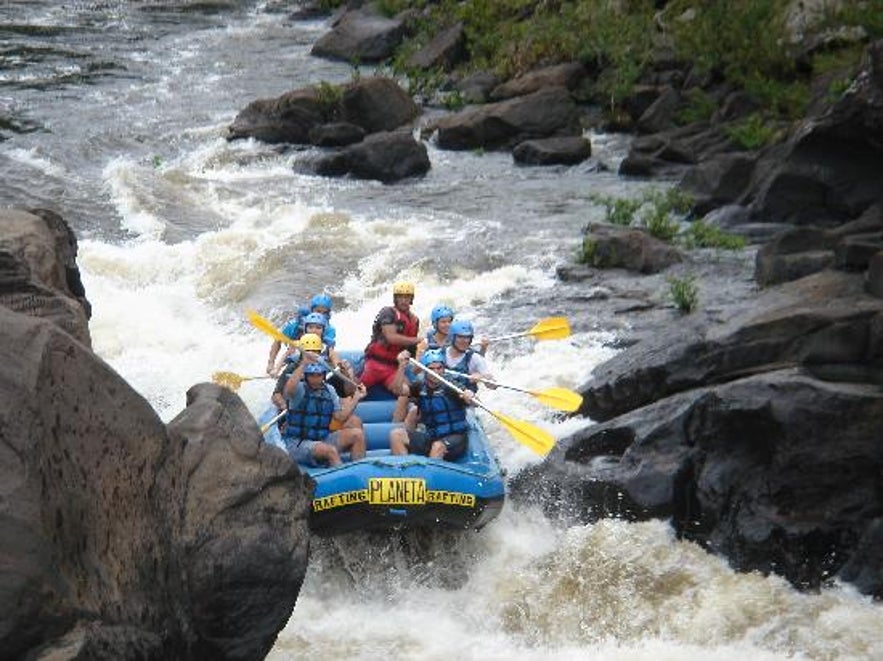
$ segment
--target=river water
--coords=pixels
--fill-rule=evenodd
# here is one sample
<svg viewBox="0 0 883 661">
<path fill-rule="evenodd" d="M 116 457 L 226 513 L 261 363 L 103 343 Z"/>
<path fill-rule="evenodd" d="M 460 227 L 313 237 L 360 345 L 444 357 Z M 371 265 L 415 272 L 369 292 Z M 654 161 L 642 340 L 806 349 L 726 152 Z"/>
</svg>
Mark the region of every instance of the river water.
<svg viewBox="0 0 883 661">
<path fill-rule="evenodd" d="M 579 229 L 599 215 L 590 194 L 632 195 L 647 184 L 622 180 L 614 173 L 625 148 L 620 138 L 593 134 L 594 159 L 573 168 L 518 168 L 508 154 L 442 152 L 428 144 L 433 169 L 421 180 L 392 185 L 297 175 L 297 164 L 312 151 L 283 151 L 251 141 L 226 142 L 225 129 L 248 102 L 321 81 L 346 82 L 357 73 L 348 65 L 311 58 L 309 46 L 327 27 L 322 21 L 290 22 L 281 3 L 234 3 L 21 2 L 0 1 L 0 205 L 54 209 L 70 222 L 79 237 L 79 262 L 92 308 L 93 349 L 145 396 L 165 421 L 183 409 L 186 389 L 221 369 L 254 376 L 262 372 L 270 342 L 248 324 L 243 311 L 254 308 L 281 325 L 293 306 L 324 290 L 333 296 L 340 347 L 362 347 L 377 309 L 388 302 L 392 281 L 406 278 L 417 282 L 416 310 L 425 323 L 432 305 L 445 301 L 490 337 L 525 330 L 543 316 L 570 314 L 575 333 L 566 340 L 536 344 L 523 339 L 499 344 L 488 355 L 498 381 L 521 387 L 579 386 L 597 363 L 612 355 L 611 338 L 556 297 L 555 266 L 570 259 L 579 242 Z M 724 562 L 674 538 L 665 522 L 634 524 L 612 521 L 567 528 L 545 518 L 536 507 L 508 505 L 501 517 L 476 535 L 351 536 L 315 542 L 303 591 L 269 658 L 560 659 L 835 659 L 883 658 L 883 610 L 842 585 L 803 595 L 775 577 L 735 574 Z M 580 421 L 561 421 L 518 392 L 499 390 L 483 395 L 490 408 L 530 421 L 562 437 L 580 426 Z M 537 460 L 489 418 L 485 426 L 510 476 Z M 270 382 L 258 380 L 245 383 L 239 393 L 256 414 L 266 405 Z"/>
</svg>

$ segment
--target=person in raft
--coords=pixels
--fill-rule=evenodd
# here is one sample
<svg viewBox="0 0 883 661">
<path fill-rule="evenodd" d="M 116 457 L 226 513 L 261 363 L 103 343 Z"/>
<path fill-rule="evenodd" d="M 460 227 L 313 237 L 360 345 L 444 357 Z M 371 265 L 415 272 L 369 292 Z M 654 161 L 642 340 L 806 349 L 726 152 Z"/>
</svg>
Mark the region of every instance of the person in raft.
<svg viewBox="0 0 883 661">
<path fill-rule="evenodd" d="M 454 321 L 455 311 L 448 306 L 443 304 L 439 304 L 434 307 L 431 313 L 431 320 L 432 328 L 427 332 L 423 346 L 427 349 L 437 349 L 446 347 L 451 342 L 450 329 Z M 481 337 L 479 341 L 479 347 L 477 351 L 480 355 L 484 356 L 490 341 L 487 337 Z"/>
<path fill-rule="evenodd" d="M 352 461 L 365 457 L 366 446 L 364 432 L 360 427 L 346 427 L 334 432 L 330 431 L 332 420 L 342 423 L 348 419 L 358 403 L 367 393 L 363 385 L 343 405 L 333 387 L 325 383 L 327 369 L 315 352 L 304 351 L 299 363 L 289 377 L 283 391 L 288 411 L 282 439 L 290 456 L 296 462 L 315 466 L 322 464 L 336 466 L 342 464 L 340 452 L 350 451 Z"/>
<path fill-rule="evenodd" d="M 393 305 L 382 308 L 375 318 L 372 329 L 372 338 L 365 350 L 364 366 L 360 379 L 365 388 L 380 384 L 395 395 L 399 394 L 401 381 L 406 378 L 404 372 L 398 370 L 398 354 L 404 349 L 414 352 L 418 342 L 419 320 L 411 311 L 415 290 L 414 284 L 409 282 L 396 282 L 393 287 Z"/>
<path fill-rule="evenodd" d="M 389 434 L 390 452 L 395 455 L 418 454 L 451 461 L 459 458 L 467 450 L 469 425 L 466 416 L 466 408 L 472 400 L 473 392 L 464 389 L 461 396 L 427 373 L 424 378 L 413 385 L 402 382 L 392 421 L 405 423 L 402 427 L 394 427 Z M 445 365 L 441 349 L 425 351 L 419 362 L 433 372 L 443 376 Z M 403 351 L 398 355 L 399 371 L 403 373 L 410 356 L 409 351 Z M 425 432 L 416 430 L 418 422 L 424 424 Z M 416 406 L 408 407 L 412 396 L 416 401 Z"/>
<path fill-rule="evenodd" d="M 335 347 L 336 333 L 330 322 L 332 307 L 332 301 L 329 295 L 322 293 L 313 296 L 309 306 L 303 305 L 298 306 L 297 313 L 284 324 L 280 330 L 286 336 L 296 341 L 306 332 L 304 321 L 306 317 L 312 313 L 324 315 L 324 329 L 320 336 L 327 347 Z M 271 346 L 266 369 L 267 374 L 271 376 L 279 376 L 286 363 L 282 362 L 277 364 L 277 356 L 281 348 L 280 340 L 274 340 Z M 294 350 L 290 347 L 283 357 L 287 357 Z"/>
<path fill-rule="evenodd" d="M 441 349 L 447 370 L 459 373 L 454 378 L 454 382 L 464 386 L 475 393 L 478 389 L 478 381 L 484 379 L 493 380 L 493 376 L 490 372 L 481 351 L 472 348 L 474 329 L 472 323 L 467 320 L 455 320 L 451 325 L 449 330 L 450 342 L 445 348 Z M 494 390 L 495 386 L 487 385 Z"/>
</svg>

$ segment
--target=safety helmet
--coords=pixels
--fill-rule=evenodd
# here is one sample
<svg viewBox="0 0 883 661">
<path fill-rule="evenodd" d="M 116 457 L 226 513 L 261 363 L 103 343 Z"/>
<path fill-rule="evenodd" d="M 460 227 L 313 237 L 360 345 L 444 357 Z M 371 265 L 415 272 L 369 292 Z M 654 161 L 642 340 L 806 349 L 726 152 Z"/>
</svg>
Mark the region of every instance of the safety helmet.
<svg viewBox="0 0 883 661">
<path fill-rule="evenodd" d="M 401 282 L 396 282 L 393 286 L 393 295 L 408 295 L 413 297 L 415 294 L 415 287 L 413 283 L 404 281 L 399 281 Z"/>
<path fill-rule="evenodd" d="M 311 311 L 317 307 L 321 307 L 325 308 L 330 312 L 332 309 L 332 301 L 330 295 L 324 294 L 318 294 L 312 297 L 311 301 L 310 306 Z"/>
<path fill-rule="evenodd" d="M 474 331 L 472 323 L 467 320 L 457 320 L 452 323 L 448 333 L 452 336 L 466 336 L 470 337 L 474 336 Z"/>
<path fill-rule="evenodd" d="M 432 326 L 437 328 L 437 322 L 441 319 L 447 317 L 453 318 L 455 314 L 451 308 L 445 305 L 440 304 L 433 308 L 431 314 L 431 320 Z"/>
<path fill-rule="evenodd" d="M 321 325 L 324 329 L 327 325 L 327 320 L 326 316 L 320 313 L 313 312 L 307 315 L 303 318 L 303 325 L 305 329 L 307 325 L 312 324 Z"/>
<path fill-rule="evenodd" d="M 445 360 L 444 354 L 439 350 L 428 350 L 423 353 L 420 360 L 421 364 L 427 367 L 434 363 L 440 363 L 444 364 Z"/>
<path fill-rule="evenodd" d="M 320 337 L 313 333 L 307 333 L 302 336 L 299 343 L 300 349 L 308 351 L 322 351 L 322 341 Z"/>
<path fill-rule="evenodd" d="M 311 363 L 306 365 L 304 369 L 304 374 L 324 374 L 328 371 L 325 365 L 321 363 Z"/>
</svg>

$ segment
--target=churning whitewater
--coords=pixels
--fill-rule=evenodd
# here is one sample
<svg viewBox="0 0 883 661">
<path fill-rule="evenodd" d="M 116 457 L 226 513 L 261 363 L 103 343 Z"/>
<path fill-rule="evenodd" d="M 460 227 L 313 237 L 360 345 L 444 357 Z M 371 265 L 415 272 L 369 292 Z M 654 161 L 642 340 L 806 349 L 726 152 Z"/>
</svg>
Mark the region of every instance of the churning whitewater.
<svg viewBox="0 0 883 661">
<path fill-rule="evenodd" d="M 326 28 L 321 21 L 293 22 L 261 5 L 213 14 L 142 12 L 132 2 L 65 7 L 40 2 L 3 5 L 9 24 L 42 28 L 9 32 L 17 50 L 0 73 L 2 111 L 20 120 L 0 145 L 3 205 L 55 209 L 73 225 L 80 243 L 79 263 L 93 312 L 90 325 L 95 351 L 125 377 L 167 422 L 185 407 L 185 390 L 219 370 L 261 376 L 271 342 L 245 320 L 245 309 L 255 309 L 278 324 L 317 291 L 332 295 L 339 347 L 363 348 L 375 313 L 388 303 L 393 280 L 417 282 L 415 308 L 425 328 L 432 305 L 444 301 L 488 336 L 524 331 L 544 315 L 565 314 L 575 330 L 568 339 L 538 344 L 524 338 L 493 346 L 488 358 L 498 381 L 524 388 L 580 386 L 596 365 L 613 355 L 614 337 L 593 328 L 590 312 L 564 308 L 555 295 L 555 266 L 572 259 L 582 226 L 601 215 L 589 196 L 638 194 L 645 184 L 624 181 L 612 172 L 623 151 L 618 141 L 593 135 L 593 160 L 569 169 L 516 168 L 508 154 L 442 152 L 429 145 L 432 168 L 426 178 L 393 186 L 296 174 L 296 165 L 310 153 L 281 151 L 253 141 L 226 142 L 226 127 L 248 102 L 321 81 L 343 82 L 355 75 L 350 66 L 311 58 L 309 46 Z M 566 528 L 533 508 L 508 503 L 501 516 L 477 534 L 354 535 L 314 541 L 306 583 L 270 658 L 557 659 L 768 659 L 801 658 L 873 659 L 883 657 L 883 610 L 840 585 L 816 594 L 799 594 L 780 578 L 732 573 L 725 562 L 674 538 L 666 522 L 631 524 L 616 520 Z M 564 437 L 586 422 L 562 419 L 518 391 L 483 391 L 486 404 Z M 510 477 L 538 459 L 488 416 L 481 418 Z M 273 382 L 260 379 L 243 383 L 239 393 L 255 415 L 266 407 Z"/>
</svg>

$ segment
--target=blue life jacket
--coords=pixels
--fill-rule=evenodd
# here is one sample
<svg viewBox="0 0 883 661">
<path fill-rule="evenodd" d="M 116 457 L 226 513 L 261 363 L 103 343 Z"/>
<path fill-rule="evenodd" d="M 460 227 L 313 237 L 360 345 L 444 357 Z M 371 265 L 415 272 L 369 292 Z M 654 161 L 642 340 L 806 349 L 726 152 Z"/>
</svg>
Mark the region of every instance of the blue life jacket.
<svg viewBox="0 0 883 661">
<path fill-rule="evenodd" d="M 452 367 L 447 368 L 453 371 L 458 372 L 464 375 L 463 377 L 458 376 L 454 377 L 454 380 L 464 387 L 474 392 L 478 393 L 478 385 L 468 379 L 469 371 L 469 365 L 472 357 L 476 352 L 471 348 L 466 350 L 466 351 L 458 363 Z"/>
<path fill-rule="evenodd" d="M 430 391 L 424 386 L 418 396 L 418 405 L 420 413 L 420 420 L 426 427 L 426 432 L 429 439 L 434 440 L 455 433 L 466 433 L 468 426 L 466 419 L 466 409 L 464 403 L 454 395 L 442 389 Z"/>
<path fill-rule="evenodd" d="M 299 401 L 294 409 L 289 408 L 286 420 L 285 437 L 305 440 L 322 441 L 330 434 L 329 426 L 334 412 L 334 401 L 326 385 L 316 391 L 304 384 L 305 392 L 304 397 Z"/>
<path fill-rule="evenodd" d="M 448 344 L 439 344 L 435 339 L 436 330 L 433 328 L 427 331 L 425 338 L 427 342 L 427 349 L 432 350 L 446 347 Z"/>
</svg>

